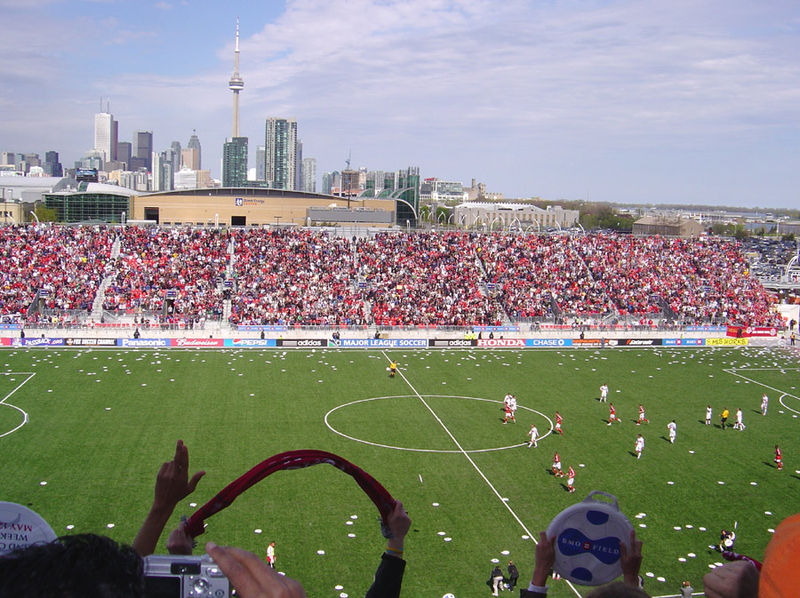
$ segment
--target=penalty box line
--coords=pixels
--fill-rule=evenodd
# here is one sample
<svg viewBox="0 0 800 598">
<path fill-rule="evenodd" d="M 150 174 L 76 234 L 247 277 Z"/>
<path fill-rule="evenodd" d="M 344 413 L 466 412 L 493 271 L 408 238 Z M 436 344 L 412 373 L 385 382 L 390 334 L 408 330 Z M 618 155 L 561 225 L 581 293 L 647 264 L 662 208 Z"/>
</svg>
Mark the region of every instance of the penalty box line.
<svg viewBox="0 0 800 598">
<path fill-rule="evenodd" d="M 25 375 L 28 377 L 10 392 L 0 400 L 0 404 L 14 409 L 20 412 L 23 417 L 23 422 L 11 430 L 0 434 L 0 439 L 15 432 L 25 425 L 29 420 L 28 413 L 16 405 L 6 403 L 6 401 L 37 374 L 34 372 L 3 372 L 2 374 L 7 376 L 16 375 Z"/>
<path fill-rule="evenodd" d="M 444 423 L 402 372 L 398 367 L 397 372 L 415 395 L 428 410 L 445 432 L 451 439 L 459 451 L 469 462 L 483 480 L 529 537 L 533 540 L 534 544 L 538 544 L 536 537 L 531 532 L 515 512 L 503 498 L 499 492 L 466 451 Z M 575 594 L 580 598 L 582 596 L 570 581 L 565 579 L 566 582 Z M 392 362 L 384 350 L 382 353 L 387 360 Z"/>
</svg>

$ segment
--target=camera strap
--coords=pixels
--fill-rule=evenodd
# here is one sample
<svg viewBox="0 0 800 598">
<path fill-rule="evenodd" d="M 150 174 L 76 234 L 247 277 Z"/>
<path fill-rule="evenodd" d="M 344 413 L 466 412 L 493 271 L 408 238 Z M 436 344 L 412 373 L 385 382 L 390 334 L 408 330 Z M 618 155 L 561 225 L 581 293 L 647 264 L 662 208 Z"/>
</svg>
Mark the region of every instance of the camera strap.
<svg viewBox="0 0 800 598">
<path fill-rule="evenodd" d="M 302 469 L 317 464 L 326 463 L 331 465 L 353 477 L 358 484 L 378 508 L 382 519 L 383 534 L 388 537 L 387 519 L 396 501 L 380 483 L 367 472 L 341 457 L 325 451 L 307 449 L 279 453 L 263 461 L 232 482 L 194 513 L 188 520 L 185 527 L 186 532 L 193 538 L 204 532 L 206 519 L 230 505 L 242 493 L 255 484 L 273 473 L 282 470 Z"/>
</svg>

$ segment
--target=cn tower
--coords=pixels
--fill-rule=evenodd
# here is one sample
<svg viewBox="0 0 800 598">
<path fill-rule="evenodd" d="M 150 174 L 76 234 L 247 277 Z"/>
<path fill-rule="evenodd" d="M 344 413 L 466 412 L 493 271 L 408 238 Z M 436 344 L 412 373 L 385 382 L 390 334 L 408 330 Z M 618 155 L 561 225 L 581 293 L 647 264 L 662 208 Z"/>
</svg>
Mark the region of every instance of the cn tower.
<svg viewBox="0 0 800 598">
<path fill-rule="evenodd" d="M 237 16 L 236 25 L 235 58 L 234 71 L 228 83 L 228 87 L 234 93 L 233 108 L 233 125 L 232 138 L 239 137 L 239 92 L 244 88 L 244 82 L 239 73 L 239 20 Z"/>
</svg>

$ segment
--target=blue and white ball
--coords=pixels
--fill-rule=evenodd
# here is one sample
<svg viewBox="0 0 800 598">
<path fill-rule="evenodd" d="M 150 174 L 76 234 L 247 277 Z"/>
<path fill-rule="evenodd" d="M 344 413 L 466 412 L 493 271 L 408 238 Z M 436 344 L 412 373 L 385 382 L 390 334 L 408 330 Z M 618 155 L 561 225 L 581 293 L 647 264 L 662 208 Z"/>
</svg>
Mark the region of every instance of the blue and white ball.
<svg viewBox="0 0 800 598">
<path fill-rule="evenodd" d="M 633 527 L 621 512 L 610 504 L 594 501 L 589 504 L 583 502 L 565 509 L 551 523 L 547 531 L 548 537 L 556 536 L 554 570 L 563 577 L 577 584 L 584 585 L 599 585 L 609 582 L 622 574 L 620 559 L 621 555 L 620 544 L 625 543 L 627 547 Z"/>
</svg>

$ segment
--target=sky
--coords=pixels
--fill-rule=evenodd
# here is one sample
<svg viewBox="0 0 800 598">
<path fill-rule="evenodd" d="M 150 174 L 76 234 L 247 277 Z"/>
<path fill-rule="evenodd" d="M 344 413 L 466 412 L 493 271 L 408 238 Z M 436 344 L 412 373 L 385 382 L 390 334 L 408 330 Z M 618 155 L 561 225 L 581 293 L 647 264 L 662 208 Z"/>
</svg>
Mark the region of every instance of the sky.
<svg viewBox="0 0 800 598">
<path fill-rule="evenodd" d="M 316 157 L 318 186 L 323 171 L 342 170 L 349 155 L 352 167 L 391 171 L 418 165 L 421 175 L 469 184 L 473 178 L 509 198 L 565 199 L 629 203 L 687 203 L 748 207 L 799 208 L 800 197 L 800 4 L 795 0 L 243 0 L 212 1 L 82 0 L 0 0 L 3 32 L 0 47 L 0 151 L 31 152 L 59 151 L 66 167 L 93 147 L 93 116 L 106 101 L 119 124 L 119 140 L 130 141 L 134 130 L 152 130 L 157 152 L 178 140 L 184 147 L 195 129 L 202 145 L 203 167 L 219 178 L 222 145 L 232 128 L 232 94 L 226 85 L 233 71 L 235 22 L 240 18 L 241 135 L 249 137 L 251 169 L 255 167 L 255 147 L 263 144 L 266 117 L 296 117 L 305 157 Z"/>
</svg>

